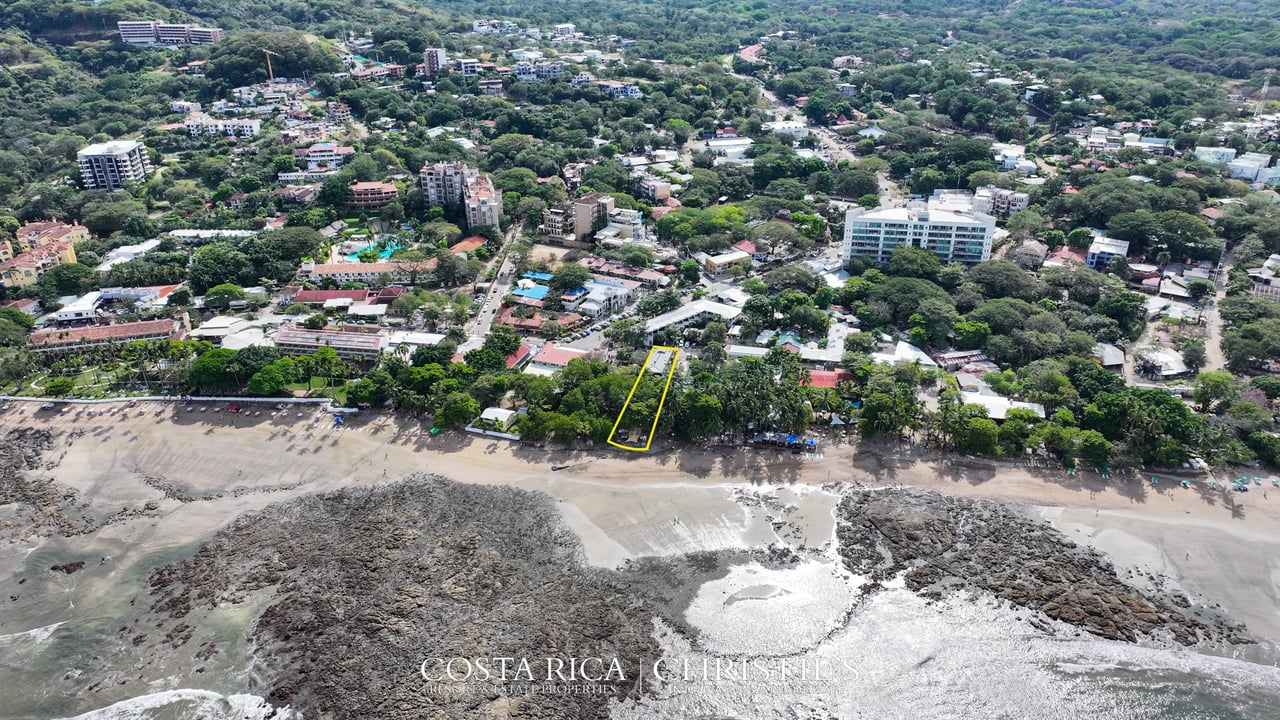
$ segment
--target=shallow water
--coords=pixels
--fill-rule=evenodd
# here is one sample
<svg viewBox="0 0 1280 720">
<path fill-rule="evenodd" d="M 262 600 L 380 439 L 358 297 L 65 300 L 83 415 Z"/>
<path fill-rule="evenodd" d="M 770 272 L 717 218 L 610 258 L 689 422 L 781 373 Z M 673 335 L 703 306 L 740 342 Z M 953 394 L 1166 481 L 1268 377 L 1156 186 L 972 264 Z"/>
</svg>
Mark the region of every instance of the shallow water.
<svg viewBox="0 0 1280 720">
<path fill-rule="evenodd" d="M 802 618 L 812 611 L 810 597 L 830 596 L 829 581 L 843 577 L 849 598 L 862 581 L 816 561 L 786 571 L 770 571 L 769 582 L 780 591 L 731 606 L 737 617 L 723 618 L 724 592 L 757 588 L 759 569 L 747 565 L 704 587 L 685 616 L 706 635 L 698 648 L 662 624 L 655 631 L 676 672 L 654 698 L 614 706 L 612 718 L 643 720 L 706 718 L 754 720 L 810 718 L 945 718 L 983 720 L 994 718 L 1104 718 L 1110 720 L 1280 718 L 1280 669 L 1173 648 L 1152 648 L 1098 639 L 1063 625 L 1053 625 L 1052 635 L 1030 625 L 1032 613 L 979 598 L 950 598 L 933 603 L 904 589 L 890 587 L 855 602 L 845 626 L 827 634 L 841 600 L 805 628 Z M 791 665 L 784 681 L 780 665 L 783 654 Z M 742 670 L 744 660 L 759 663 L 754 672 Z"/>
</svg>

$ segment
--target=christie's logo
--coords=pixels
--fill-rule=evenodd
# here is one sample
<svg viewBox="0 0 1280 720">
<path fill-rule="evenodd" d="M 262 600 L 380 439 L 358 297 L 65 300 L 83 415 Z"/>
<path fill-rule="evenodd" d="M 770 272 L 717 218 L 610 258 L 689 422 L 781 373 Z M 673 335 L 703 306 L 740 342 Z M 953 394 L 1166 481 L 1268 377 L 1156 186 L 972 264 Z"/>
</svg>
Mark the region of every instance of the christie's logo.
<svg viewBox="0 0 1280 720">
<path fill-rule="evenodd" d="M 498 693 L 501 686 L 507 694 L 625 694 L 648 684 L 711 683 L 764 683 L 803 686 L 856 679 L 862 674 L 847 661 L 834 663 L 818 658 L 658 658 L 651 663 L 643 662 L 631 666 L 639 676 L 629 678 L 620 659 L 586 658 L 524 658 L 508 657 L 468 658 L 427 658 L 420 664 L 419 673 L 427 683 L 427 692 L 439 700 L 474 700 Z"/>
</svg>

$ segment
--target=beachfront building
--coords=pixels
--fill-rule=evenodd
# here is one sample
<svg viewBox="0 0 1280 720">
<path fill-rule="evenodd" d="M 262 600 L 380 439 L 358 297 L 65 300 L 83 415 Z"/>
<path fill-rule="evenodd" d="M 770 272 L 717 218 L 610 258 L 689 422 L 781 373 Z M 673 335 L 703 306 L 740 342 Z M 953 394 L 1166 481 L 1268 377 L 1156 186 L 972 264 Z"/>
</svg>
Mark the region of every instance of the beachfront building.
<svg viewBox="0 0 1280 720">
<path fill-rule="evenodd" d="M 92 144 L 78 151 L 77 156 L 83 183 L 86 189 L 114 191 L 121 190 L 127 182 L 142 182 L 153 172 L 146 146 L 136 141 L 119 140 L 103 143 Z"/>
<path fill-rule="evenodd" d="M 380 287 L 389 283 L 399 283 L 408 282 L 410 274 L 407 268 L 398 263 L 390 262 L 360 263 L 356 262 L 319 264 L 311 262 L 303 262 L 299 273 L 313 283 L 319 283 L 326 279 L 331 279 L 340 285 L 349 282 L 361 282 L 374 287 Z"/>
<path fill-rule="evenodd" d="M 176 313 L 172 319 L 166 319 L 106 325 L 95 325 L 72 328 L 51 328 L 34 331 L 28 338 L 27 349 L 35 354 L 80 352 L 89 348 L 122 344 L 140 340 L 183 340 L 190 330 L 189 317 L 186 313 Z"/>
<path fill-rule="evenodd" d="M 310 330 L 294 327 L 287 327 L 279 330 L 274 337 L 275 345 L 283 355 L 313 355 L 320 347 L 331 347 L 340 358 L 354 360 L 375 360 L 388 345 L 388 337 L 380 333 L 366 333 L 320 330 Z"/>
<path fill-rule="evenodd" d="M 374 209 L 382 207 L 394 200 L 398 199 L 398 189 L 393 183 L 376 181 L 372 182 L 362 182 L 356 181 L 349 186 L 347 195 L 343 202 L 346 207 L 361 209 Z"/>
<path fill-rule="evenodd" d="M 893 249 L 901 245 L 919 247 L 935 253 L 943 262 L 979 263 L 990 259 L 996 218 L 980 213 L 930 208 L 881 208 L 870 210 L 857 208 L 847 211 L 843 247 L 843 260 L 846 266 L 856 257 L 879 265 L 887 263 Z"/>
</svg>

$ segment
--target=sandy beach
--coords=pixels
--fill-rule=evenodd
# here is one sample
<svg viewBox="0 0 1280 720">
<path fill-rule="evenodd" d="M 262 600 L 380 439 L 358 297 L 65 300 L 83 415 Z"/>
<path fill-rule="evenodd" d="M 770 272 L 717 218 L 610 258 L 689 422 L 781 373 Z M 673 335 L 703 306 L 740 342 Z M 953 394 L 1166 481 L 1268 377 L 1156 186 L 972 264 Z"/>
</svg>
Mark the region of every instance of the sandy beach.
<svg viewBox="0 0 1280 720">
<path fill-rule="evenodd" d="M 1094 472 L 1072 477 L 1060 471 L 965 458 L 931 456 L 907 445 L 827 446 L 818 458 L 764 450 L 718 449 L 639 453 L 545 450 L 463 433 L 428 434 L 420 424 L 388 416 L 356 418 L 340 429 L 312 407 L 272 416 L 267 404 L 257 417 L 216 413 L 217 404 L 142 403 L 118 414 L 87 418 L 36 410 L 38 403 L 16 403 L 0 420 L 4 427 L 42 426 L 63 434 L 49 458 L 58 464 L 48 474 L 81 496 L 95 516 L 128 515 L 88 536 L 59 541 L 72 553 L 102 557 L 102 565 L 79 574 L 72 596 L 55 603 L 26 591 L 0 622 L 0 633 L 18 632 L 67 620 L 77 592 L 88 592 L 107 575 L 195 545 L 240 514 L 298 494 L 391 481 L 416 472 L 434 473 L 465 483 L 509 484 L 548 492 L 560 501 L 567 522 L 583 539 L 588 561 L 611 567 L 631 557 L 697 550 L 779 544 L 819 548 L 830 539 L 837 482 L 913 486 L 961 496 L 1016 502 L 1043 507 L 1065 533 L 1111 554 L 1119 566 L 1153 573 L 1196 597 L 1219 603 L 1263 637 L 1280 638 L 1280 494 L 1259 486 L 1245 495 L 1197 484 L 1185 490 L 1169 479 L 1156 488 L 1134 477 L 1103 480 Z M 39 540 L 14 538 L 0 553 L 4 577 L 15 577 Z"/>
</svg>

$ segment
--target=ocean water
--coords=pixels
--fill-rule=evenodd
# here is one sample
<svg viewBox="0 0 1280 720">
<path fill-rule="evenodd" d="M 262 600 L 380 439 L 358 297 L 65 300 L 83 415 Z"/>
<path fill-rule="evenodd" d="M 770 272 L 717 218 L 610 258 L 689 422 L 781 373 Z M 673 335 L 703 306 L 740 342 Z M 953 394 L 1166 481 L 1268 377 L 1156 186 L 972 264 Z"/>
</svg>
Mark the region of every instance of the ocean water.
<svg viewBox="0 0 1280 720">
<path fill-rule="evenodd" d="M 783 570 L 745 563 L 699 588 L 683 618 L 700 632 L 693 640 L 656 618 L 653 631 L 663 650 L 662 682 L 643 700 L 613 702 L 610 717 L 622 720 L 1076 720 L 1280 720 L 1280 673 L 1272 647 L 1241 648 L 1237 657 L 1222 657 L 1175 647 L 1150 647 L 1104 640 L 982 596 L 956 596 L 933 602 L 906 589 L 900 581 L 864 595 L 864 579 L 843 569 L 830 543 L 824 553 Z M 82 699 L 66 692 L 90 684 L 93 668 L 112 668 L 111 679 L 128 677 L 142 652 L 116 633 L 123 619 L 145 614 L 128 600 L 143 587 L 143 567 L 98 588 L 80 587 L 74 620 L 0 636 L 0 700 L 0 718 L 95 720 L 296 720 L 296 712 L 269 706 L 250 682 L 251 659 L 243 639 L 261 605 L 219 609 L 204 624 L 223 650 L 204 675 L 192 676 L 190 658 L 177 655 L 156 672 L 164 679 Z M 761 520 L 749 513 L 712 526 L 669 523 L 651 540 L 709 548 L 757 544 Z M 70 594 L 56 582 L 48 590 L 51 601 L 68 604 Z M 165 561 L 188 555 L 192 548 L 175 548 L 156 559 Z M 38 558 L 38 566 L 66 560 L 58 555 Z M 806 512 L 813 517 L 829 512 L 818 502 Z M 817 494 L 785 498 L 798 507 Z"/>
<path fill-rule="evenodd" d="M 1280 719 L 1280 668 L 1235 659 L 1205 655 L 1180 648 L 1155 648 L 1102 640 L 1065 625 L 1050 623 L 1048 632 L 1031 625 L 1032 613 L 980 597 L 953 597 L 933 602 L 901 587 L 891 587 L 851 600 L 862 580 L 831 564 L 823 574 L 818 563 L 804 563 L 790 571 L 768 571 L 765 584 L 758 567 L 739 567 L 698 594 L 685 618 L 703 631 L 696 645 L 659 621 L 654 628 L 667 657 L 661 673 L 666 681 L 652 698 L 614 703 L 611 717 L 623 720 L 813 720 L 831 718 L 880 720 L 932 718 L 987 720 L 1002 718 L 1141 720 Z M 806 628 L 803 623 L 815 594 L 829 595 L 832 581 L 849 587 Z M 736 598 L 743 589 L 753 598 L 748 602 Z"/>
</svg>

